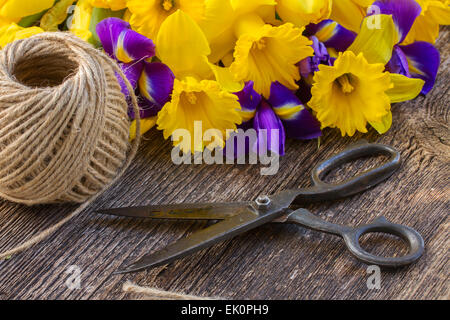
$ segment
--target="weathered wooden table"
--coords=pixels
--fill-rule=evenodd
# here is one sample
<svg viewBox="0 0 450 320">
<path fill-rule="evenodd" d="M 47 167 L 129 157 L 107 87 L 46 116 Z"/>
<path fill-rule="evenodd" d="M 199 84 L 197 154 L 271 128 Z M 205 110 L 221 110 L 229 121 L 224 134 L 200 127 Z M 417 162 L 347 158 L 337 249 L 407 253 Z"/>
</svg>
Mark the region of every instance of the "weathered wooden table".
<svg viewBox="0 0 450 320">
<path fill-rule="evenodd" d="M 22 253 L 0 262 L 0 299 L 120 299 L 141 298 L 136 294 L 123 293 L 122 286 L 127 279 L 140 285 L 204 296 L 246 299 L 449 299 L 449 234 L 448 230 L 450 166 L 449 104 L 450 72 L 450 33 L 448 27 L 442 34 L 438 43 L 443 62 L 435 89 L 426 97 L 394 106 L 394 125 L 388 134 L 381 137 L 373 133 L 342 139 L 336 130 L 325 130 L 320 149 L 316 141 L 304 142 L 289 140 L 279 173 L 274 176 L 260 176 L 258 165 L 205 165 L 175 166 L 170 159 L 171 144 L 155 130 L 148 133 L 137 158 L 122 180 L 99 199 L 92 206 L 45 241 Z M 362 137 L 391 145 L 401 150 L 403 163 L 401 169 L 388 181 L 362 194 L 334 203 L 309 206 L 312 211 L 334 222 L 346 224 L 362 224 L 382 215 L 395 222 L 408 225 L 418 230 L 425 239 L 426 253 L 415 265 L 395 270 L 381 270 L 381 289 L 368 289 L 367 266 L 352 258 L 339 238 L 288 225 L 266 225 L 167 266 L 131 275 L 113 276 L 112 272 L 126 262 L 131 262 L 148 252 L 162 247 L 205 226 L 205 222 L 170 222 L 114 218 L 95 214 L 93 210 L 103 207 L 179 202 L 243 200 L 253 199 L 261 193 L 272 193 L 283 189 L 308 186 L 310 171 L 313 165 Z M 70 206 L 44 206 L 32 208 L 0 202 L 0 252 L 10 248 L 52 225 L 74 209 Z M 387 246 L 380 246 L 381 237 L 371 236 L 363 240 L 363 246 L 376 252 L 392 253 L 402 242 L 390 238 Z M 80 289 L 67 286 L 77 269 L 81 271 Z M 347 167 L 333 174 L 331 178 L 353 173 Z M 361 168 L 368 162 L 358 161 L 356 167 Z"/>
</svg>

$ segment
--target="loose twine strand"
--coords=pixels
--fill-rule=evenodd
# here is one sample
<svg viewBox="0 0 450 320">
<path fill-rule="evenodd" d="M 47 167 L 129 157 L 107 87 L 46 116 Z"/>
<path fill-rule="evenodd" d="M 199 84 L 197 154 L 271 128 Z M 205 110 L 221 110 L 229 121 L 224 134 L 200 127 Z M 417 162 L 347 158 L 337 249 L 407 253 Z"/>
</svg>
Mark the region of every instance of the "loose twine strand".
<svg viewBox="0 0 450 320">
<path fill-rule="evenodd" d="M 13 202 L 29 205 L 68 202 L 82 203 L 78 208 L 62 220 L 18 246 L 0 254 L 0 260 L 19 253 L 44 240 L 88 207 L 105 191 L 121 178 L 136 155 L 141 139 L 141 127 L 138 102 L 131 85 L 118 65 L 107 55 L 69 33 L 41 33 L 31 38 L 13 42 L 0 51 L 0 197 Z M 124 79 L 136 117 L 136 138 L 130 145 L 128 141 L 129 133 L 128 107 L 116 78 L 116 72 Z"/>
<path fill-rule="evenodd" d="M 146 287 L 139 286 L 129 281 L 126 281 L 123 286 L 123 291 L 129 293 L 142 294 L 145 299 L 152 300 L 223 300 L 220 298 L 204 297 L 168 291 L 161 290 L 156 288 Z"/>
</svg>

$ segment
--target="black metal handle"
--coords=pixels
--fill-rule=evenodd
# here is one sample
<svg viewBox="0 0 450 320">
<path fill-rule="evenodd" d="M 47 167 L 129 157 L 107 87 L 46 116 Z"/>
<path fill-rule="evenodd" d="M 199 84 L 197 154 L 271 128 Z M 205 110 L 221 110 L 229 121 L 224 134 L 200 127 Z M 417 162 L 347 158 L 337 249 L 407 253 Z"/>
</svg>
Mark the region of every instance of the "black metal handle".
<svg viewBox="0 0 450 320">
<path fill-rule="evenodd" d="M 363 140 L 327 160 L 326 160 L 314 167 L 311 178 L 314 186 L 310 190 L 306 189 L 299 190 L 295 203 L 299 204 L 305 201 L 324 201 L 335 200 L 353 195 L 366 190 L 389 178 L 400 166 L 400 153 L 392 147 L 386 145 L 369 143 Z M 372 156 L 384 155 L 390 158 L 387 161 L 376 167 L 359 174 L 354 177 L 342 182 L 336 183 L 326 183 L 321 179 L 332 170 L 338 168 L 344 164 L 363 157 Z"/>
<path fill-rule="evenodd" d="M 342 235 L 349 250 L 358 259 L 370 264 L 374 264 L 387 267 L 401 267 L 413 263 L 421 257 L 424 251 L 424 241 L 420 234 L 415 230 L 407 226 L 391 223 L 385 217 L 380 217 L 372 223 L 354 228 L 343 233 Z M 397 236 L 403 239 L 408 246 L 409 250 L 407 255 L 398 257 L 383 257 L 372 254 L 366 251 L 360 246 L 359 240 L 364 234 L 378 232 Z"/>
<path fill-rule="evenodd" d="M 364 262 L 381 266 L 390 267 L 398 267 L 407 265 L 412 263 L 419 259 L 424 251 L 424 241 L 420 234 L 415 230 L 409 227 L 389 222 L 383 217 L 378 218 L 372 223 L 354 228 L 347 226 L 331 223 L 323 220 L 319 217 L 311 213 L 305 209 L 299 209 L 289 214 L 286 222 L 295 223 L 314 230 L 337 235 L 343 238 L 349 250 L 355 257 Z M 398 257 L 385 257 L 372 254 L 364 250 L 360 245 L 359 240 L 364 234 L 378 232 L 397 236 L 403 239 L 407 243 L 409 250 L 407 255 Z"/>
</svg>

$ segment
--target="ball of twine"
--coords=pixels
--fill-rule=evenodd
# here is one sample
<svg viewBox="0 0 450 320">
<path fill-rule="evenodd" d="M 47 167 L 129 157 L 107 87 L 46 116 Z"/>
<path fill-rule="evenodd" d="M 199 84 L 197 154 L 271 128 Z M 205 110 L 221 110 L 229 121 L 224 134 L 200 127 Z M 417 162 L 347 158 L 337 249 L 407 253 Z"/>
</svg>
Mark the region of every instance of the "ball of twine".
<svg viewBox="0 0 450 320">
<path fill-rule="evenodd" d="M 78 209 L 59 223 L 30 241 L 34 243 L 41 240 L 83 210 L 100 194 L 119 178 L 129 165 L 137 150 L 140 139 L 140 118 L 137 119 L 136 138 L 130 146 L 129 139 L 130 123 L 127 114 L 128 105 L 116 77 L 116 73 L 127 79 L 117 64 L 105 54 L 69 33 L 41 33 L 30 38 L 13 42 L 0 51 L 0 198 L 14 202 L 30 205 L 67 202 L 84 203 Z M 140 116 L 136 97 L 133 93 L 131 99 L 136 114 Z M 125 80 L 129 93 L 134 91 L 129 82 Z"/>
</svg>

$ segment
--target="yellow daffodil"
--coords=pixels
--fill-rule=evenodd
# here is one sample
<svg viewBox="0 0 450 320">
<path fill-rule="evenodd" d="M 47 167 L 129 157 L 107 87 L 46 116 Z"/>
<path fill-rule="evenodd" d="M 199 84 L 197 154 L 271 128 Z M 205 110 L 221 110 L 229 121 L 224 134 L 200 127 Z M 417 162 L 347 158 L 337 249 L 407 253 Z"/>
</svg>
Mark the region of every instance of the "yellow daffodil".
<svg viewBox="0 0 450 320">
<path fill-rule="evenodd" d="M 368 122 L 381 134 L 387 131 L 390 127 L 392 122 L 391 103 L 401 102 L 415 98 L 420 92 L 424 84 L 424 80 L 408 78 L 401 75 L 384 72 L 386 63 L 390 60 L 393 47 L 398 41 L 398 35 L 392 17 L 388 15 L 380 15 L 381 29 L 369 28 L 367 18 L 363 21 L 362 29 L 354 42 L 346 52 L 340 53 L 333 66 L 319 65 L 319 71 L 315 73 L 312 91 L 312 98 L 308 105 L 317 113 L 317 118 L 321 123 L 323 127 L 339 128 L 342 135 L 352 136 L 356 131 L 367 132 L 366 126 Z"/>
<path fill-rule="evenodd" d="M 75 35 L 83 40 L 88 41 L 92 36 L 92 32 L 90 31 L 90 27 L 93 9 L 93 7 L 90 2 L 90 0 L 79 0 L 76 4 L 71 23 L 69 30 Z"/>
<path fill-rule="evenodd" d="M 300 79 L 299 69 L 296 65 L 300 60 L 313 55 L 314 51 L 310 46 L 312 42 L 302 35 L 303 28 L 296 28 L 293 24 L 289 23 L 284 24 L 277 27 L 267 24 L 256 14 L 247 14 L 238 19 L 235 26 L 235 33 L 237 40 L 234 55 L 235 60 L 229 68 L 237 81 L 254 81 L 254 90 L 269 98 L 271 84 L 276 81 L 291 89 L 298 89 L 296 81 Z"/>
<path fill-rule="evenodd" d="M 439 25 L 450 25 L 450 0 L 416 0 L 422 8 L 421 14 L 417 18 L 403 44 L 409 44 L 418 41 L 425 41 L 434 44 L 439 34 Z"/>
<path fill-rule="evenodd" d="M 180 10 L 188 14 L 193 19 L 198 22 L 204 17 L 204 0 L 149 0 L 145 1 L 139 0 L 128 0 L 127 5 L 130 12 L 125 16 L 129 17 L 129 22 L 133 29 L 151 39 L 156 39 L 160 27 L 164 20 L 176 11 Z"/>
<path fill-rule="evenodd" d="M 90 3 L 93 7 L 110 9 L 114 11 L 116 11 L 124 9 L 127 7 L 127 0 L 90 0 Z"/>
<path fill-rule="evenodd" d="M 276 10 L 278 14 L 284 22 L 290 22 L 299 27 L 303 27 L 310 23 L 317 23 L 325 19 L 328 19 L 331 13 L 332 5 L 332 0 L 277 0 Z"/>
<path fill-rule="evenodd" d="M 265 21 L 269 23 L 280 24 L 280 21 L 275 19 L 275 0 L 205 0 L 205 11 L 204 18 L 197 22 L 206 36 L 210 45 L 211 51 L 209 59 L 212 63 L 216 63 L 226 56 L 231 57 L 237 40 L 234 27 L 241 16 L 252 13 L 259 15 Z"/>
<path fill-rule="evenodd" d="M 192 137 L 200 132 L 194 130 L 194 121 L 202 121 L 202 127 L 200 133 L 203 137 L 203 131 L 211 129 L 220 131 L 222 137 L 214 141 L 218 146 L 223 146 L 227 137 L 227 130 L 236 130 L 236 124 L 241 123 L 241 117 L 239 113 L 240 107 L 237 96 L 229 91 L 234 90 L 239 91 L 242 87 L 237 88 L 231 80 L 231 75 L 227 69 L 214 66 L 210 64 L 207 57 L 211 52 L 207 39 L 202 31 L 192 18 L 181 10 L 178 10 L 166 19 L 162 24 L 156 40 L 157 55 L 173 72 L 176 77 L 171 101 L 166 104 L 159 113 L 157 123 L 158 129 L 162 130 L 166 139 L 172 135 L 176 129 L 184 129 L 189 131 Z M 203 151 L 205 145 L 202 138 L 189 141 L 174 141 L 174 145 L 178 146 L 185 152 Z"/>
<path fill-rule="evenodd" d="M 373 0 L 333 0 L 331 14 L 330 19 L 334 20 L 344 27 L 350 30 L 355 32 L 359 32 L 361 24 L 367 12 L 367 8 L 375 1 Z"/>
<path fill-rule="evenodd" d="M 0 29 L 0 48 L 4 47 L 7 44 L 16 40 L 27 38 L 40 33 L 44 32 L 44 30 L 38 27 L 33 27 L 25 28 L 21 27 L 14 23 L 10 23 L 12 24 L 1 26 Z"/>
<path fill-rule="evenodd" d="M 0 20 L 12 22 L 18 22 L 21 18 L 29 16 L 35 14 L 39 13 L 53 6 L 55 0 L 0 0 Z"/>
</svg>

